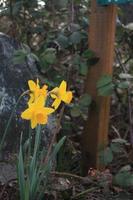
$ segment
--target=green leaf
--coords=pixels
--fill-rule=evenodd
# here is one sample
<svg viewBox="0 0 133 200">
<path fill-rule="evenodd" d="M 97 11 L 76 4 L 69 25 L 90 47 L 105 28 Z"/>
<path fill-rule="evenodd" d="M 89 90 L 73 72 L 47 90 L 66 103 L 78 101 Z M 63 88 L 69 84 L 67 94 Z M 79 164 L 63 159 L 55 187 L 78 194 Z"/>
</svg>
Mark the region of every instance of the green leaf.
<svg viewBox="0 0 133 200">
<path fill-rule="evenodd" d="M 119 153 L 123 151 L 124 150 L 122 145 L 119 143 L 111 143 L 110 147 L 112 151 L 112 152 L 117 153 Z"/>
<path fill-rule="evenodd" d="M 119 171 L 118 174 L 115 175 L 114 180 L 115 184 L 116 184 L 122 187 L 127 187 L 125 188 L 130 187 L 132 187 L 133 185 L 133 175 L 130 171 L 124 170 L 126 171 Z"/>
<path fill-rule="evenodd" d="M 79 73 L 82 75 L 86 75 L 88 71 L 88 67 L 87 62 L 81 62 L 79 66 Z"/>
<path fill-rule="evenodd" d="M 82 55 L 83 58 L 90 59 L 96 56 L 95 55 L 95 54 L 92 50 L 88 49 L 84 51 Z"/>
<path fill-rule="evenodd" d="M 124 81 L 119 83 L 118 82 L 117 87 L 123 89 L 127 89 L 128 88 L 130 83 L 128 81 Z"/>
<path fill-rule="evenodd" d="M 59 8 L 63 8 L 67 6 L 68 0 L 57 0 L 59 1 L 55 1 L 55 3 L 58 7 L 59 5 Z"/>
<path fill-rule="evenodd" d="M 71 23 L 70 26 L 72 28 L 70 28 L 72 32 L 79 31 L 81 29 L 80 24 Z"/>
<path fill-rule="evenodd" d="M 44 27 L 42 26 L 38 26 L 33 28 L 32 27 L 31 33 L 41 33 L 45 31 Z"/>
<path fill-rule="evenodd" d="M 28 138 L 25 142 L 23 146 L 23 149 L 24 153 L 27 152 L 27 151 L 29 147 L 31 138 Z"/>
<path fill-rule="evenodd" d="M 71 112 L 71 116 L 74 117 L 78 117 L 82 114 L 81 113 L 80 109 L 78 105 L 74 105 L 76 106 L 73 106 L 70 112 Z"/>
<path fill-rule="evenodd" d="M 57 39 L 57 41 L 60 45 L 62 48 L 67 48 L 69 44 L 68 38 L 66 36 L 62 34 L 60 34 Z"/>
<path fill-rule="evenodd" d="M 98 94 L 101 96 L 110 96 L 111 95 L 114 88 L 114 85 L 112 84 L 107 85 L 109 86 L 105 86 L 103 87 L 98 89 Z"/>
<path fill-rule="evenodd" d="M 81 58 L 79 54 L 76 54 L 73 59 L 72 61 L 73 65 L 78 65 L 79 67 L 81 60 Z"/>
<path fill-rule="evenodd" d="M 126 140 L 121 138 L 115 138 L 117 139 L 113 139 L 112 142 L 116 142 L 122 144 L 128 144 Z"/>
<path fill-rule="evenodd" d="M 85 107 L 89 106 L 91 104 L 92 100 L 92 99 L 90 95 L 86 93 L 87 94 L 83 94 L 80 98 L 79 101 L 79 105 Z"/>
<path fill-rule="evenodd" d="M 23 49 L 19 50 L 14 51 L 13 63 L 15 64 L 19 64 L 25 62 L 25 60 L 27 56 L 27 52 Z"/>
<path fill-rule="evenodd" d="M 46 62 L 45 57 L 44 58 L 41 54 L 40 61 L 40 65 L 43 71 L 48 71 L 49 69 L 49 63 Z"/>
<path fill-rule="evenodd" d="M 38 56 L 33 53 L 30 53 L 30 56 L 35 60 L 39 62 L 39 60 Z"/>
<path fill-rule="evenodd" d="M 98 80 L 97 84 L 97 88 L 100 88 L 105 86 L 111 83 L 112 83 L 112 76 L 108 75 L 107 73 L 106 75 L 102 75 L 100 79 Z"/>
<path fill-rule="evenodd" d="M 18 179 L 19 185 L 20 195 L 20 199 L 22 200 L 26 198 L 24 198 L 25 196 L 25 182 L 24 167 L 23 154 L 22 150 L 22 146 L 20 143 L 20 147 L 18 159 Z"/>
<path fill-rule="evenodd" d="M 12 12 L 13 16 L 18 15 L 18 14 L 20 11 L 22 5 L 22 1 L 18 2 L 17 2 L 13 4 L 12 9 L 13 9 Z"/>
<path fill-rule="evenodd" d="M 64 127 L 62 128 L 63 130 L 64 131 L 68 133 L 69 133 L 70 130 L 71 132 L 72 126 L 72 122 L 71 122 L 67 121 L 69 122 L 64 122 L 62 126 Z"/>
<path fill-rule="evenodd" d="M 99 153 L 99 159 L 102 165 L 103 163 L 105 166 L 109 164 L 113 161 L 113 154 L 111 148 L 107 147 L 107 148 Z"/>
<path fill-rule="evenodd" d="M 48 70 L 50 64 L 54 64 L 56 61 L 56 50 L 53 48 L 47 48 L 42 54 L 41 52 L 40 59 L 40 63 L 42 68 L 46 70 Z"/>
<path fill-rule="evenodd" d="M 126 165 L 120 169 L 119 172 L 130 171 L 132 170 L 130 169 L 132 169 L 130 165 Z"/>
<path fill-rule="evenodd" d="M 61 138 L 57 144 L 55 144 L 54 151 L 53 149 L 52 156 L 51 155 L 52 159 L 55 159 L 57 154 L 64 143 L 66 139 L 66 136 L 65 136 Z"/>
<path fill-rule="evenodd" d="M 127 73 L 120 73 L 119 76 L 121 79 L 133 79 L 133 76 L 131 74 Z"/>
<path fill-rule="evenodd" d="M 98 94 L 101 96 L 106 96 L 111 95 L 114 88 L 114 84 L 112 82 L 112 77 L 109 75 L 104 75 L 98 80 L 97 84 Z"/>
<path fill-rule="evenodd" d="M 81 21 L 82 20 L 81 22 L 83 27 L 84 28 L 88 28 L 89 24 L 89 22 L 88 17 L 82 17 Z"/>
<path fill-rule="evenodd" d="M 53 48 L 47 48 L 44 53 L 43 56 L 44 56 L 44 60 L 48 63 L 50 64 L 54 64 L 56 60 L 56 50 Z"/>
<path fill-rule="evenodd" d="M 45 61 L 50 64 L 54 64 L 56 60 L 56 55 L 53 53 L 47 53 L 45 56 Z"/>
<path fill-rule="evenodd" d="M 81 37 L 81 36 L 80 32 L 75 31 L 77 32 L 73 32 L 70 37 L 70 42 L 75 45 L 80 43 L 82 38 Z"/>
<path fill-rule="evenodd" d="M 48 176 L 48 175 L 51 170 L 51 168 L 52 164 L 51 166 L 52 162 L 56 159 L 57 154 L 61 148 L 64 143 L 66 139 L 66 136 L 65 136 L 61 138 L 57 144 L 55 144 L 54 148 L 51 155 L 50 156 L 48 162 L 44 168 L 43 173 L 42 175 Z M 44 176 L 42 176 L 42 178 L 43 180 Z"/>
</svg>

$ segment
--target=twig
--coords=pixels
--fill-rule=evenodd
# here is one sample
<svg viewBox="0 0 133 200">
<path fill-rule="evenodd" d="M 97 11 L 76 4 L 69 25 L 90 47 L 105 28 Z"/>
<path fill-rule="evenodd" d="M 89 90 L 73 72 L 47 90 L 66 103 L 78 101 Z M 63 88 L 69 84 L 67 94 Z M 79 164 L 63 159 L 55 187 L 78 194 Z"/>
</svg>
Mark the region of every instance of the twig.
<svg viewBox="0 0 133 200">
<path fill-rule="evenodd" d="M 60 172 L 52 171 L 51 174 L 53 175 L 60 176 L 64 176 L 77 179 L 82 180 L 86 179 L 84 178 L 86 177 L 83 177 L 73 174 L 65 172 Z"/>
<path fill-rule="evenodd" d="M 92 192 L 96 190 L 97 189 L 99 188 L 97 187 L 92 187 L 94 188 L 90 188 L 78 194 L 71 198 L 72 199 L 76 199 L 90 192 Z"/>
<path fill-rule="evenodd" d="M 121 138 L 120 134 L 116 128 L 112 125 L 111 127 L 117 135 L 119 139 L 120 138 Z"/>
</svg>

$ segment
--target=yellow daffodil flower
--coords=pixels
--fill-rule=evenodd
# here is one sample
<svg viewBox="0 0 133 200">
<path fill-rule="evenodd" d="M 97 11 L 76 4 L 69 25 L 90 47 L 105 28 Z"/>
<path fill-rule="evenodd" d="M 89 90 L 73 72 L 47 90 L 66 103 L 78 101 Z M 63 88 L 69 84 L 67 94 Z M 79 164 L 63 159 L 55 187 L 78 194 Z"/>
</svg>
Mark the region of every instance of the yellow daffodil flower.
<svg viewBox="0 0 133 200">
<path fill-rule="evenodd" d="M 28 104 L 30 104 L 34 102 L 38 97 L 42 95 L 45 99 L 47 95 L 47 85 L 45 85 L 41 88 L 40 89 L 39 81 L 37 78 L 37 83 L 33 82 L 35 81 L 29 80 L 28 82 L 29 88 L 31 92 L 30 94 L 30 98 L 28 102 Z"/>
<path fill-rule="evenodd" d="M 52 108 L 53 106 L 56 110 L 58 108 L 62 100 L 64 103 L 65 103 L 69 104 L 71 102 L 72 98 L 72 92 L 70 91 L 66 91 L 67 85 L 66 81 L 62 81 L 59 87 L 54 88 L 50 93 L 51 97 L 54 99 L 55 99 L 52 105 Z"/>
<path fill-rule="evenodd" d="M 21 116 L 22 118 L 27 120 L 31 120 L 31 128 L 33 129 L 39 124 L 46 124 L 48 120 L 48 115 L 52 113 L 53 111 L 54 113 L 54 109 L 48 107 L 44 107 L 44 98 L 43 96 L 39 96 L 35 102 L 34 103 L 30 103 L 28 108 L 23 112 L 22 112 Z"/>
</svg>

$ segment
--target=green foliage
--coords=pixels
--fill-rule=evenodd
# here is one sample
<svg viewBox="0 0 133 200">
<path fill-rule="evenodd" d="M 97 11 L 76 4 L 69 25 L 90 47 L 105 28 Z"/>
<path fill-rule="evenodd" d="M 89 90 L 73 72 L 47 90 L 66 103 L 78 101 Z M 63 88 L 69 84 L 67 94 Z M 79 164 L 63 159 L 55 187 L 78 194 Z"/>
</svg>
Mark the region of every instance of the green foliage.
<svg viewBox="0 0 133 200">
<path fill-rule="evenodd" d="M 71 115 L 72 117 L 76 117 L 83 116 L 84 112 L 84 111 L 88 111 L 88 107 L 89 107 L 92 101 L 91 96 L 87 94 L 83 94 L 79 99 L 77 103 L 71 108 Z"/>
<path fill-rule="evenodd" d="M 119 171 L 115 176 L 114 178 L 114 182 L 115 184 L 125 188 L 130 187 L 132 187 L 133 185 L 133 174 L 132 174 L 130 165 L 125 165 L 127 166 L 122 167 Z"/>
<path fill-rule="evenodd" d="M 101 96 L 107 96 L 111 95 L 114 88 L 114 84 L 112 82 L 112 77 L 109 75 L 104 75 L 98 80 L 97 85 L 98 94 Z"/>
<path fill-rule="evenodd" d="M 125 139 L 119 138 L 115 138 L 117 139 L 113 139 L 112 142 L 113 143 L 117 143 L 123 145 L 128 145 L 129 144 Z"/>
<path fill-rule="evenodd" d="M 79 43 L 80 43 L 82 38 L 81 33 L 76 31 L 77 32 L 73 32 L 70 36 L 70 43 L 74 45 L 75 45 Z"/>
<path fill-rule="evenodd" d="M 28 57 L 30 57 L 34 59 L 34 60 L 39 62 L 39 58 L 33 53 L 31 53 L 29 47 L 26 46 L 28 45 L 24 45 L 23 49 L 21 49 L 14 51 L 13 63 L 16 64 L 20 64 L 27 61 Z"/>
<path fill-rule="evenodd" d="M 121 138 L 116 138 L 118 139 L 113 139 L 109 147 L 102 151 L 100 151 L 99 156 L 100 162 L 106 166 L 107 166 L 111 163 L 112 163 L 115 157 L 120 155 L 125 154 L 125 145 L 129 145 L 129 143 L 125 140 Z M 125 165 L 114 175 L 113 179 L 113 183 L 118 186 L 125 188 L 132 187 L 133 185 L 133 175 L 131 170 L 131 166 L 129 165 Z"/>
<path fill-rule="evenodd" d="M 127 81 L 122 81 L 118 83 L 117 86 L 117 87 L 121 89 L 125 89 L 129 88 L 129 84 L 131 84 Z"/>
<path fill-rule="evenodd" d="M 47 48 L 45 51 L 40 54 L 40 64 L 43 70 L 47 70 L 49 66 L 56 63 L 56 50 L 53 48 Z"/>
<path fill-rule="evenodd" d="M 25 62 L 25 61 L 27 57 L 27 51 L 23 49 L 21 50 L 17 50 L 14 52 L 14 56 L 13 60 L 14 64 L 17 64 Z"/>
<path fill-rule="evenodd" d="M 123 145 L 122 147 L 121 143 L 112 142 L 110 146 L 110 150 L 111 149 L 113 153 L 121 153 L 123 150 Z"/>
<path fill-rule="evenodd" d="M 25 188 L 26 190 L 25 185 L 26 187 L 25 183 L 24 168 L 24 163 L 22 149 L 22 145 L 20 144 L 19 154 L 18 157 L 19 157 L 18 162 L 18 179 L 20 191 L 20 199 L 27 199 L 25 198 L 27 195 L 27 190 L 26 192 Z M 27 198 L 28 200 L 28 197 Z"/>
<path fill-rule="evenodd" d="M 22 140 L 21 138 L 18 160 L 18 168 L 17 166 L 18 172 L 18 179 L 20 194 L 20 199 L 23 200 L 27 200 L 32 199 L 32 200 L 36 199 L 40 200 L 43 194 L 44 194 L 44 190 L 41 192 L 40 188 L 43 181 L 44 186 L 46 186 L 47 181 L 50 171 L 51 171 L 53 162 L 56 158 L 57 154 L 64 143 L 66 138 L 65 136 L 61 139 L 59 141 L 54 147 L 48 159 L 47 163 L 44 163 L 44 158 L 45 158 L 44 154 L 44 150 L 41 146 L 41 126 L 36 127 L 35 138 L 35 142 L 33 143 L 32 139 L 28 138 L 26 142 L 28 149 L 29 154 L 27 155 L 26 151 L 23 151 L 25 145 L 22 145 Z M 33 147 L 33 152 L 31 151 L 31 147 Z M 43 188 L 46 189 L 46 188 L 47 187 Z"/>
<path fill-rule="evenodd" d="M 113 155 L 112 151 L 108 146 L 105 150 L 100 152 L 99 155 L 100 163 L 105 165 L 105 166 L 109 164 L 113 161 Z"/>
<path fill-rule="evenodd" d="M 111 164 L 114 158 L 115 155 L 116 157 L 116 154 L 123 153 L 125 153 L 125 148 L 124 150 L 125 145 L 128 145 L 127 141 L 123 139 L 119 138 L 115 139 L 113 139 L 109 146 L 103 150 L 99 152 L 99 158 L 100 162 L 106 166 L 110 164 L 110 162 Z"/>
<path fill-rule="evenodd" d="M 82 55 L 84 57 L 82 58 L 90 59 L 96 56 L 95 55 L 95 54 L 92 50 L 88 49 L 84 51 Z"/>
<path fill-rule="evenodd" d="M 71 116 L 75 117 L 79 117 L 81 115 L 81 111 L 79 105 L 76 105 L 72 107 L 71 112 Z"/>
<path fill-rule="evenodd" d="M 87 62 L 81 62 L 79 66 L 79 73 L 84 76 L 86 75 L 88 71 L 88 67 Z"/>
<path fill-rule="evenodd" d="M 23 0 L 17 1 L 10 2 L 6 1 L 6 5 L 0 15 L 7 15 L 13 19 L 15 19 L 15 24 L 18 30 L 17 37 L 23 42 L 31 48 L 33 53 L 33 57 L 38 61 L 44 74 L 44 78 L 48 77 L 50 72 L 49 67 L 53 69 L 58 72 L 58 73 L 48 79 L 51 83 L 56 81 L 53 81 L 53 77 L 61 75 L 66 79 L 67 75 L 67 69 L 71 67 L 71 71 L 76 70 L 78 71 L 79 75 L 85 76 L 87 73 L 89 65 L 88 64 L 92 56 L 87 44 L 86 41 L 88 37 L 88 13 L 87 8 L 89 2 L 80 0 L 78 1 L 70 2 L 67 0 L 61 0 L 57 1 L 53 0 L 43 0 L 44 4 L 40 5 L 37 0 L 21 1 Z M 14 63 L 19 63 L 24 61 L 29 53 L 24 50 L 15 53 Z M 78 65 L 73 65 L 73 58 L 76 54 L 79 56 L 79 60 Z M 74 5 L 75 13 L 71 10 Z"/>
<path fill-rule="evenodd" d="M 58 38 L 57 36 L 57 41 L 61 47 L 62 48 L 67 48 L 69 45 L 69 41 L 67 37 L 63 34 L 59 34 Z"/>
<path fill-rule="evenodd" d="M 80 97 L 79 102 L 80 107 L 88 107 L 91 103 L 92 100 L 90 95 L 88 94 L 84 94 Z"/>
</svg>

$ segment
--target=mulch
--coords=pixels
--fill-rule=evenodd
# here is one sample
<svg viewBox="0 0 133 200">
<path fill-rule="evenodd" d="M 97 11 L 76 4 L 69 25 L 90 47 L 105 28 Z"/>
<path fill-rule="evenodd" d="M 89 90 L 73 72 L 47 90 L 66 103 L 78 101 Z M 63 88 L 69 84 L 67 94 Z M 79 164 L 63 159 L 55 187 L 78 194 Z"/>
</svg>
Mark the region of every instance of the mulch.
<svg viewBox="0 0 133 200">
<path fill-rule="evenodd" d="M 19 200 L 18 191 L 16 182 L 10 182 L 12 183 L 8 183 L 4 184 L 0 183 L 0 200 Z"/>
</svg>

